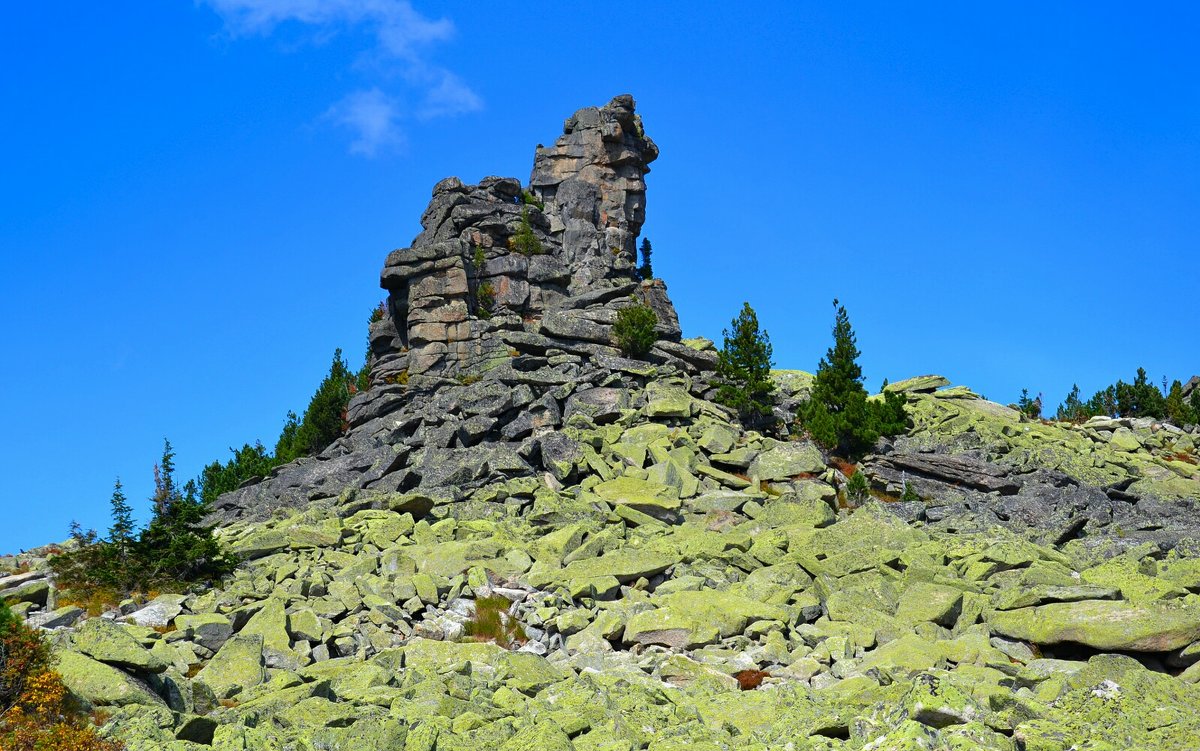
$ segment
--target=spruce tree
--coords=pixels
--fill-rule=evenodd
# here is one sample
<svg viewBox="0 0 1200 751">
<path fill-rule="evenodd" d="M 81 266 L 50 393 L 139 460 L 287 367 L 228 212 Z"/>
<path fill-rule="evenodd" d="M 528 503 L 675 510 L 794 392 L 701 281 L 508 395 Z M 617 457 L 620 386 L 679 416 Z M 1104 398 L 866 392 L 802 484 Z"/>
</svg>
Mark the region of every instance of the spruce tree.
<svg viewBox="0 0 1200 751">
<path fill-rule="evenodd" d="M 116 478 L 110 502 L 111 510 L 111 523 L 108 533 L 108 542 L 114 547 L 114 551 L 119 559 L 123 561 L 127 558 L 134 541 L 134 535 L 135 527 L 132 515 L 132 507 L 128 504 L 120 478 Z"/>
<path fill-rule="evenodd" d="M 174 476 L 174 460 L 175 454 L 169 440 L 164 437 L 164 448 L 160 462 L 154 466 L 154 476 L 155 492 L 152 498 L 154 505 L 154 513 L 156 517 L 166 516 L 170 513 L 171 507 L 179 498 L 179 492 L 175 485 Z"/>
<path fill-rule="evenodd" d="M 345 425 L 345 412 L 351 396 L 351 386 L 356 379 L 342 356 L 342 351 L 339 347 L 334 354 L 329 372 L 312 398 L 295 433 L 291 451 L 296 454 L 287 459 L 318 454 L 344 433 Z"/>
<path fill-rule="evenodd" d="M 772 361 L 772 349 L 767 331 L 759 329 L 757 315 L 747 301 L 739 315 L 731 323 L 732 329 L 723 330 L 723 348 L 718 354 L 717 372 L 721 382 L 716 397 L 717 401 L 736 410 L 746 425 L 768 426 L 774 422 L 772 415 L 774 384 L 770 376 Z"/>
<path fill-rule="evenodd" d="M 652 247 L 648 238 L 643 238 L 640 249 L 641 257 L 641 265 L 639 268 L 639 274 L 643 280 L 649 280 L 654 278 L 651 259 L 652 253 Z"/>
<path fill-rule="evenodd" d="M 1165 416 L 1178 426 L 1195 424 L 1198 417 L 1191 404 L 1184 400 L 1181 380 L 1174 380 L 1170 387 L 1164 405 Z"/>
<path fill-rule="evenodd" d="M 906 400 L 902 394 L 885 391 L 882 400 L 868 401 L 861 368 L 856 360 L 861 354 L 856 345 L 856 338 L 844 307 L 835 299 L 833 303 L 835 308 L 834 343 L 819 363 L 810 398 L 799 410 L 798 417 L 802 426 L 817 443 L 848 458 L 854 459 L 870 451 L 881 435 L 895 435 L 907 429 L 907 418 L 904 408 Z"/>
<path fill-rule="evenodd" d="M 1072 388 L 1065 400 L 1058 408 L 1056 414 L 1056 419 L 1062 421 L 1081 421 L 1087 418 L 1086 409 L 1085 405 L 1080 401 L 1080 390 L 1078 384 L 1073 384 Z"/>
</svg>

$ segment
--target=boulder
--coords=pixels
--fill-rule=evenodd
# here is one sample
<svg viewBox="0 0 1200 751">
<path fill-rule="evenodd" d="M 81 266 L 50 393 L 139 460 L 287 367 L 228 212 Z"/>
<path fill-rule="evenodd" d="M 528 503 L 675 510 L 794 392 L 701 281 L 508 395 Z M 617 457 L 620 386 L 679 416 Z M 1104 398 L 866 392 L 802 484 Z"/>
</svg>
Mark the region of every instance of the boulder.
<svg viewBox="0 0 1200 751">
<path fill-rule="evenodd" d="M 1096 649 L 1111 651 L 1165 652 L 1185 647 L 1200 638 L 1200 603 L 1164 602 L 1135 603 L 1107 600 L 1047 604 L 1035 607 L 993 612 L 987 616 L 987 623 L 992 633 L 1037 644 L 1077 643 Z"/>
<path fill-rule="evenodd" d="M 765 481 L 777 481 L 790 479 L 798 475 L 814 475 L 825 471 L 825 463 L 820 451 L 812 443 L 777 443 L 772 447 L 757 456 L 749 466 L 749 474 Z"/>
<path fill-rule="evenodd" d="M 193 680 L 210 691 L 217 700 L 227 699 L 258 686 L 267 680 L 267 672 L 263 657 L 264 638 L 259 634 L 239 633 L 228 639 L 212 659 L 199 672 Z"/>
<path fill-rule="evenodd" d="M 167 664 L 144 647 L 121 626 L 107 619 L 94 618 L 85 621 L 73 635 L 72 640 L 75 649 L 99 661 L 128 670 L 152 673 L 158 673 L 167 669 Z"/>
<path fill-rule="evenodd" d="M 165 707 L 163 700 L 153 693 L 146 684 L 111 666 L 76 652 L 61 650 L 55 654 L 55 670 L 61 675 L 65 688 L 87 708 L 134 705 L 159 706 Z"/>
</svg>

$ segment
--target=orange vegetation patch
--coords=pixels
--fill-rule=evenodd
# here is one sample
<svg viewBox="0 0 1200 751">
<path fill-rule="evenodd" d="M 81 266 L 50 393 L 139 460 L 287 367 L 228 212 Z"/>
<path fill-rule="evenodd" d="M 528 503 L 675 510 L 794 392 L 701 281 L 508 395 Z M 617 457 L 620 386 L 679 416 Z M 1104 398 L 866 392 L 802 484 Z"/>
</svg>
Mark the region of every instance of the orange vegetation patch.
<svg viewBox="0 0 1200 751">
<path fill-rule="evenodd" d="M 764 671 L 752 670 L 744 670 L 737 673 L 733 676 L 738 682 L 740 690 L 745 691 L 756 689 L 760 686 L 765 678 L 770 677 L 770 673 Z"/>
<path fill-rule="evenodd" d="M 848 461 L 835 457 L 830 459 L 830 464 L 840 471 L 844 476 L 848 478 L 854 475 L 858 470 L 856 465 Z"/>
</svg>

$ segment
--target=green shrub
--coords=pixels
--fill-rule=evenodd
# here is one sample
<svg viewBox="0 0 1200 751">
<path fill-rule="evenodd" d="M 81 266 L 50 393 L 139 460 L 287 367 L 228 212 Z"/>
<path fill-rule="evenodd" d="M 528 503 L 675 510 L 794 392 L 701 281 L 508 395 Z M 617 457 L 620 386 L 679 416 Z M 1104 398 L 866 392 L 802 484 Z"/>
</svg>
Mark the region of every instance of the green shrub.
<svg viewBox="0 0 1200 751">
<path fill-rule="evenodd" d="M 847 481 L 845 488 L 847 504 L 853 506 L 860 506 L 867 500 L 870 494 L 869 486 L 862 471 L 858 470 L 851 474 Z"/>
<path fill-rule="evenodd" d="M 526 205 L 533 205 L 540 211 L 544 211 L 545 205 L 543 201 L 538 198 L 531 190 L 527 189 L 523 191 L 522 198 L 522 202 Z"/>
<path fill-rule="evenodd" d="M 856 359 L 860 356 L 845 308 L 835 299 L 834 344 L 819 363 L 809 402 L 801 405 L 797 416 L 801 425 L 817 443 L 850 459 L 856 459 L 871 450 L 881 435 L 895 435 L 907 431 L 906 398 L 900 393 L 884 392 L 882 399 L 870 400 L 862 384 L 863 376 Z"/>
<path fill-rule="evenodd" d="M 476 290 L 476 309 L 477 315 L 481 318 L 487 319 L 491 317 L 493 307 L 495 304 L 495 295 L 493 285 L 489 282 L 484 282 L 479 284 Z"/>
<path fill-rule="evenodd" d="M 721 382 L 716 397 L 717 401 L 736 410 L 744 423 L 768 428 L 774 421 L 772 413 L 775 384 L 770 377 L 772 363 L 772 349 L 767 331 L 759 329 L 757 315 L 747 301 L 739 315 L 731 323 L 732 329 L 723 330 L 723 348 L 718 354 L 717 374 Z"/>
<path fill-rule="evenodd" d="M 641 357 L 647 354 L 657 339 L 655 328 L 657 324 L 657 316 L 651 308 L 642 304 L 636 304 L 619 310 L 613 330 L 613 334 L 618 346 L 625 355 L 631 357 Z"/>
<path fill-rule="evenodd" d="M 200 481 L 200 496 L 203 503 L 211 504 L 222 494 L 236 489 L 249 480 L 265 477 L 272 469 L 281 463 L 264 448 L 260 441 L 253 445 L 245 444 L 239 449 L 229 449 L 234 456 L 223 464 L 216 460 L 202 469 Z"/>
<path fill-rule="evenodd" d="M 545 254 L 545 250 L 541 242 L 534 233 L 529 220 L 528 207 L 522 210 L 520 223 L 517 232 L 509 238 L 508 243 L 511 250 L 528 256 Z"/>
<path fill-rule="evenodd" d="M 904 484 L 904 489 L 900 500 L 904 502 L 918 502 L 922 500 L 916 492 L 911 483 L 906 481 Z"/>
</svg>

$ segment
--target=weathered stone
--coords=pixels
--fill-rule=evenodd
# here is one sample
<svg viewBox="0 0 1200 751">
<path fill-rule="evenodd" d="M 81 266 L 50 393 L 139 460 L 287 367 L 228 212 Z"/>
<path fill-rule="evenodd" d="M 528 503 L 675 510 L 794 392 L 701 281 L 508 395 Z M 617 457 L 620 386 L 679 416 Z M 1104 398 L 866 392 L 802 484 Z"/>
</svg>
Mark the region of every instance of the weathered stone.
<svg viewBox="0 0 1200 751">
<path fill-rule="evenodd" d="M 130 705 L 165 706 L 164 702 L 143 683 L 115 668 L 76 652 L 62 650 L 55 654 L 55 669 L 61 676 L 66 689 L 87 708 L 106 706 L 123 706 Z"/>
<path fill-rule="evenodd" d="M 749 467 L 749 474 L 765 481 L 785 480 L 801 474 L 813 475 L 824 471 L 825 463 L 820 451 L 810 443 L 777 443 L 775 446 L 757 456 Z"/>
<path fill-rule="evenodd" d="M 1174 602 L 1149 602 L 1137 604 L 1120 601 L 1083 601 L 1049 604 L 1031 608 L 995 612 L 987 617 L 988 626 L 994 633 L 1039 644 L 1078 643 L 1097 649 L 1151 652 L 1164 652 L 1184 647 L 1200 638 L 1200 605 Z"/>
<path fill-rule="evenodd" d="M 84 622 L 73 636 L 73 644 L 77 650 L 99 661 L 129 670 L 154 673 L 161 672 L 167 669 L 167 665 L 132 637 L 123 627 L 105 619 L 94 618 Z"/>
<path fill-rule="evenodd" d="M 187 638 L 213 652 L 218 651 L 224 643 L 233 633 L 232 622 L 225 616 L 213 613 L 185 616 L 180 616 L 175 619 L 176 629 L 186 634 Z"/>
<path fill-rule="evenodd" d="M 263 635 L 239 633 L 228 639 L 208 664 L 196 675 L 195 682 L 202 685 L 210 691 L 217 700 L 227 699 L 261 684 L 267 680 L 267 673 L 263 658 Z"/>
</svg>

